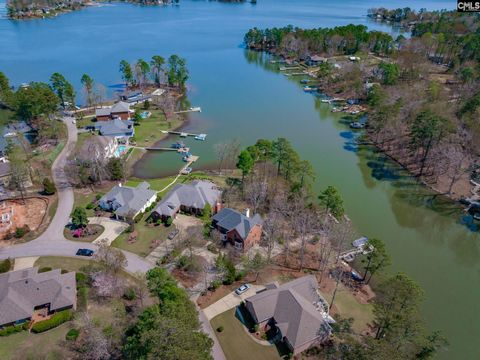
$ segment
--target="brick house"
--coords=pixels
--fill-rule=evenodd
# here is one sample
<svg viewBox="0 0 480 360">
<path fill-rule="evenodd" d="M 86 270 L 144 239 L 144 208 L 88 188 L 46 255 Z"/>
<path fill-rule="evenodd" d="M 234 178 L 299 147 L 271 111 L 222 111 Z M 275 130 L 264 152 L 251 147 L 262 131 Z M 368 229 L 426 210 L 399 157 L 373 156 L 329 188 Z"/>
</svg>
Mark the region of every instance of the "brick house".
<svg viewBox="0 0 480 360">
<path fill-rule="evenodd" d="M 260 215 L 256 214 L 251 217 L 248 208 L 243 214 L 233 209 L 225 208 L 212 217 L 212 226 L 220 232 L 225 245 L 227 242 L 239 250 L 246 251 L 254 245 L 259 243 L 261 238 L 263 222 Z"/>
<path fill-rule="evenodd" d="M 115 119 L 126 120 L 130 119 L 133 112 L 134 111 L 130 109 L 130 105 L 125 102 L 121 101 L 110 107 L 105 107 L 96 109 L 95 114 L 97 121 L 106 121 Z"/>
</svg>

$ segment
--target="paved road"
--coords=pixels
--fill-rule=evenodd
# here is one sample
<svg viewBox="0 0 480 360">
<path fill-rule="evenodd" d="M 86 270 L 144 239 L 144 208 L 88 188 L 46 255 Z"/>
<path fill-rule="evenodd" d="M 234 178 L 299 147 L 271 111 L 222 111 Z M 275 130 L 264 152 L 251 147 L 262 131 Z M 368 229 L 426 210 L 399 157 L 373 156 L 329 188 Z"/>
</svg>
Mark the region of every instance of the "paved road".
<svg viewBox="0 0 480 360">
<path fill-rule="evenodd" d="M 65 117 L 63 120 L 67 127 L 68 131 L 68 138 L 64 148 L 52 165 L 52 174 L 58 193 L 58 207 L 55 215 L 45 232 L 36 239 L 29 242 L 0 249 L 0 259 L 21 257 L 40 256 L 61 256 L 74 257 L 79 247 L 95 250 L 98 248 L 95 244 L 82 243 L 66 240 L 63 234 L 63 229 L 68 222 L 74 205 L 74 194 L 71 186 L 64 171 L 67 159 L 75 147 L 77 139 L 77 130 L 76 126 L 73 122 L 73 118 Z M 141 272 L 145 272 L 155 265 L 130 252 L 123 251 L 128 261 L 126 270 L 132 273 Z"/>
</svg>

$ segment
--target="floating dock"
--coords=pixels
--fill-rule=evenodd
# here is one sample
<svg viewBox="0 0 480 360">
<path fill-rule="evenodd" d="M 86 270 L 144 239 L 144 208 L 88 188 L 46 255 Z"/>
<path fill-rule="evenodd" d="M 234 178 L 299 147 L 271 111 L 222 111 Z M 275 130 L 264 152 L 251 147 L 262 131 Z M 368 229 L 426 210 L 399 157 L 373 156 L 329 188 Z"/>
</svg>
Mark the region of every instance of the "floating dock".
<svg viewBox="0 0 480 360">
<path fill-rule="evenodd" d="M 177 114 L 193 112 L 202 112 L 201 107 L 192 107 L 187 110 L 183 110 L 175 112 L 173 113 Z"/>
<path fill-rule="evenodd" d="M 200 134 L 184 132 L 174 131 L 170 131 L 162 130 L 162 133 L 169 134 L 177 135 L 182 137 L 186 137 L 190 136 L 194 137 L 198 140 L 205 140 L 207 136 L 207 134 Z"/>
</svg>

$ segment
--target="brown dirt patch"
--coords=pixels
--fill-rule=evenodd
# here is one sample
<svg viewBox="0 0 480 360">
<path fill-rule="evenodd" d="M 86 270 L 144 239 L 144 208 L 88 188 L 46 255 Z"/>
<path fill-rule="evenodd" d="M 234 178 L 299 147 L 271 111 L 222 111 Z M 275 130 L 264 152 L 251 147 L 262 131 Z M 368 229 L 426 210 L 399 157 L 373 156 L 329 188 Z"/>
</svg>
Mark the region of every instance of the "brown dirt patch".
<svg viewBox="0 0 480 360">
<path fill-rule="evenodd" d="M 30 198 L 25 200 L 25 204 L 22 200 L 9 200 L 5 201 L 6 207 L 13 207 L 13 224 L 9 229 L 0 233 L 0 238 L 2 241 L 7 234 L 13 232 L 18 228 L 26 226 L 32 231 L 36 231 L 40 226 L 46 217 L 48 206 L 48 199 L 44 198 Z M 0 242 L 0 247 L 7 244 Z"/>
</svg>

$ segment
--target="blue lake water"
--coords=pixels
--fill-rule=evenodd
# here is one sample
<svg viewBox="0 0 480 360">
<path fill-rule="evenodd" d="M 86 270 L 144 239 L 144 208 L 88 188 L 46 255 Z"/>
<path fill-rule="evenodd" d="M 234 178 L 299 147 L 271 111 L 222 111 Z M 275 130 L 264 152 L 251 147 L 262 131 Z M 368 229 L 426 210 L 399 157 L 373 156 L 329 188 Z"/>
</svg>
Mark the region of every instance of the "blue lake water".
<svg viewBox="0 0 480 360">
<path fill-rule="evenodd" d="M 146 7 L 123 4 L 115 4 L 89 8 L 52 19 L 21 21 L 0 20 L 0 69 L 16 84 L 33 80 L 44 81 L 55 71 L 63 73 L 78 87 L 82 73 L 89 73 L 96 81 L 108 86 L 121 83 L 118 67 L 120 60 L 148 59 L 155 54 L 167 55 L 177 53 L 186 58 L 191 76 L 188 95 L 192 106 L 202 106 L 203 113 L 189 115 L 188 131 L 209 134 L 205 143 L 191 139 L 185 141 L 200 159 L 194 168 L 215 166 L 213 145 L 221 141 L 238 139 L 245 145 L 253 143 L 259 138 L 287 137 L 304 158 L 312 162 L 317 175 L 315 187 L 317 191 L 330 184 L 336 185 L 344 197 L 348 213 L 360 233 L 384 239 L 393 258 L 392 270 L 407 272 L 426 290 L 424 314 L 431 329 L 442 329 L 451 343 L 450 351 L 438 357 L 442 359 L 480 359 L 480 348 L 475 344 L 480 335 L 480 252 L 478 235 L 459 222 L 461 218 L 457 208 L 440 197 L 435 197 L 388 160 L 371 150 L 358 149 L 352 140 L 355 135 L 340 122 L 340 115 L 330 113 L 329 106 L 310 94 L 304 94 L 298 82 L 281 75 L 264 55 L 244 51 L 241 45 L 244 33 L 253 26 L 262 27 L 293 25 L 303 27 L 326 27 L 355 23 L 390 32 L 388 27 L 368 21 L 365 14 L 370 7 L 387 5 L 381 1 L 259 0 L 258 4 L 225 4 L 214 2 L 182 0 L 181 6 Z M 147 178 L 174 172 L 183 164 L 177 154 L 149 155 L 138 164 L 136 171 Z M 388 1 L 388 7 L 454 8 L 452 1 L 411 1 Z"/>
</svg>

